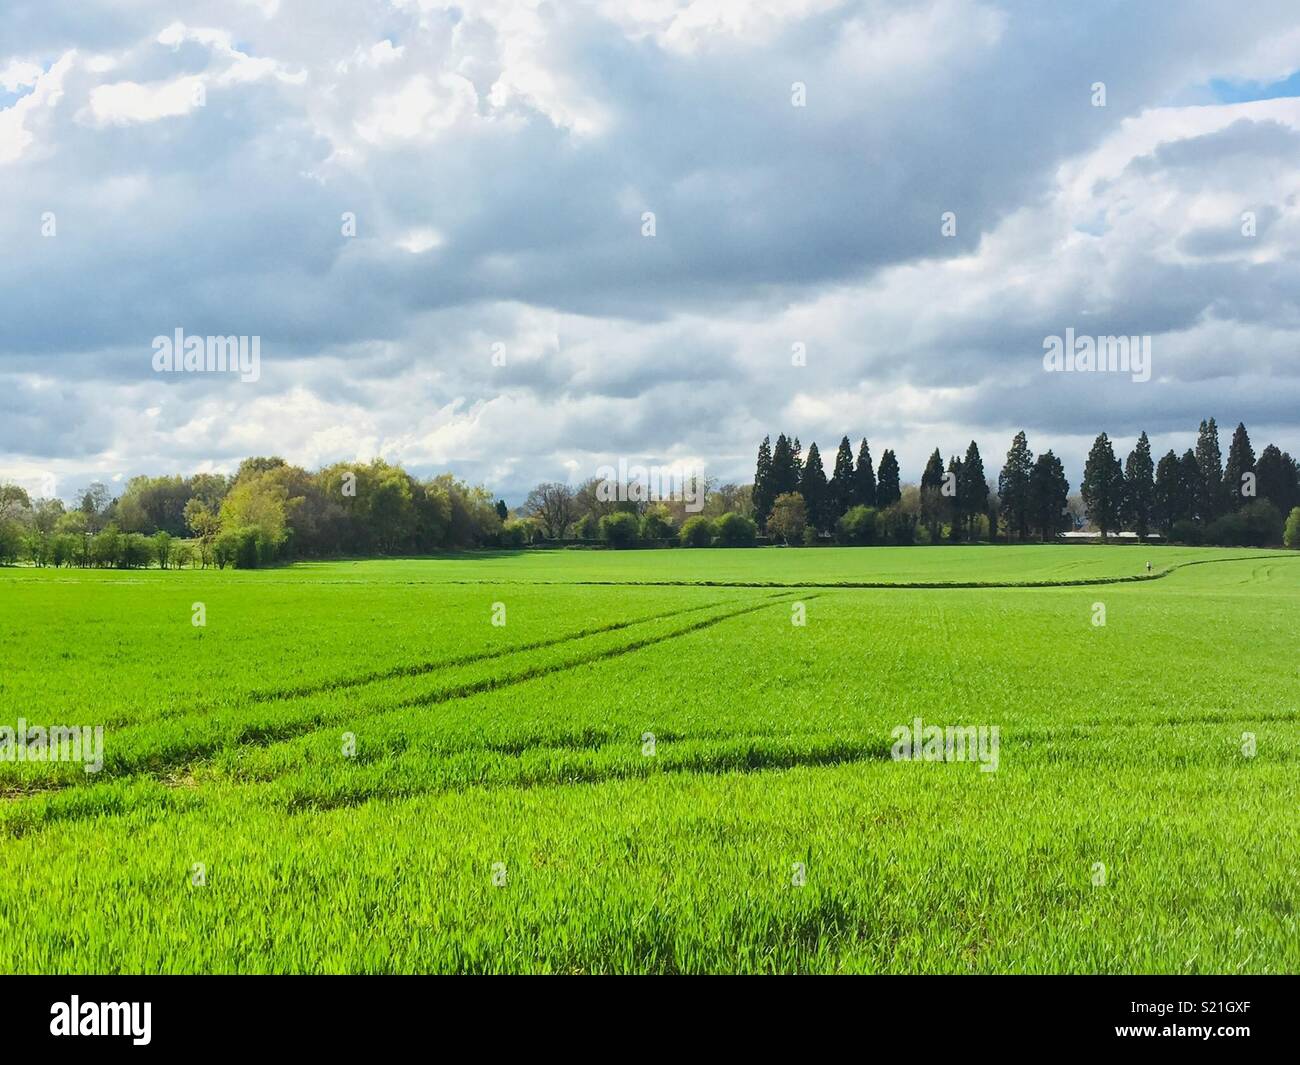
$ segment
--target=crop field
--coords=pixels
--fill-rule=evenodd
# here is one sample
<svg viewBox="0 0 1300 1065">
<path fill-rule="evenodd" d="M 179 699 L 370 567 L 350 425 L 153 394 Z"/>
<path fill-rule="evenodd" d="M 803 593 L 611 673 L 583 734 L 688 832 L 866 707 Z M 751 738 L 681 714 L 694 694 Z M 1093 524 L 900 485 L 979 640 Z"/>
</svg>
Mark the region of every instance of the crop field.
<svg viewBox="0 0 1300 1065">
<path fill-rule="evenodd" d="M 0 970 L 7 972 L 1271 972 L 1300 970 L 1300 552 L 1117 546 L 523 552 L 303 565 L 263 571 L 64 571 L 0 568 L 0 725 L 103 726 L 102 762 L 0 760 Z M 999 730 L 991 762 L 897 758 L 895 731 L 922 723 Z"/>
</svg>

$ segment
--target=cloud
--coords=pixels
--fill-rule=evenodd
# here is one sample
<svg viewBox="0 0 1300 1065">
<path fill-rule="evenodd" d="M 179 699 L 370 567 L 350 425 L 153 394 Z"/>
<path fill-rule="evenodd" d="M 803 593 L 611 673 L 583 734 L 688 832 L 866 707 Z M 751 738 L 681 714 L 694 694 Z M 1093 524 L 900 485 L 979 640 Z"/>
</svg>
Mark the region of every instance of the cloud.
<svg viewBox="0 0 1300 1065">
<path fill-rule="evenodd" d="M 233 467 L 248 452 L 277 453 L 306 464 L 382 455 L 426 474 L 449 467 L 515 499 L 537 480 L 581 475 L 614 458 L 702 457 L 724 480 L 749 477 L 758 439 L 785 429 L 830 451 L 843 433 L 896 449 L 911 478 L 935 445 L 950 454 L 977 437 L 991 469 L 1017 428 L 1062 455 L 1075 478 L 1091 434 L 1178 440 L 1210 412 L 1296 450 L 1300 99 L 1242 91 L 1226 103 L 1204 88 L 1213 83 L 1280 85 L 1300 69 L 1300 40 L 1288 2 L 1260 2 L 1249 19 L 1210 2 L 1048 13 L 1019 0 L 523 3 L 501 0 L 457 8 L 425 0 L 141 3 L 112 18 L 107 4 L 17 0 L 0 64 L 0 241 L 0 377 L 10 429 L 0 435 L 0 475 L 49 476 L 66 492 L 89 477 Z M 152 374 L 150 339 L 181 327 L 190 335 L 259 335 L 264 363 L 257 384 Z M 1043 374 L 1042 339 L 1065 331 L 1152 336 L 1153 381 Z M 1093 107 L 1093 83 L 1105 82 L 1107 107 Z"/>
</svg>

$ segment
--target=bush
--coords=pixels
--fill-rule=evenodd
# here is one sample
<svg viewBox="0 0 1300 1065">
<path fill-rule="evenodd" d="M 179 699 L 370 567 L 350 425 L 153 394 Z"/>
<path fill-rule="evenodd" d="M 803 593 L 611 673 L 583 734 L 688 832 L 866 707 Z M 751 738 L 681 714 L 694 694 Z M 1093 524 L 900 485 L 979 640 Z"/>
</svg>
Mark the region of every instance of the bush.
<svg viewBox="0 0 1300 1065">
<path fill-rule="evenodd" d="M 879 536 L 882 542 L 895 545 L 906 546 L 914 544 L 916 538 L 917 520 L 916 515 L 905 512 L 896 506 L 891 506 L 879 515 L 877 524 Z"/>
<path fill-rule="evenodd" d="M 51 543 L 50 552 L 50 561 L 56 567 L 73 565 L 80 549 L 80 543 L 78 537 L 69 533 L 63 533 L 54 535 Z"/>
<path fill-rule="evenodd" d="M 255 526 L 244 526 L 235 529 L 223 530 L 216 539 L 213 549 L 214 560 L 220 569 L 230 564 L 236 568 L 252 568 L 275 561 L 276 546 Z"/>
<path fill-rule="evenodd" d="M 598 539 L 600 535 L 599 522 L 598 518 L 592 513 L 587 513 L 577 522 L 574 528 L 574 535 L 581 539 L 591 540 Z"/>
<path fill-rule="evenodd" d="M 123 542 L 121 534 L 116 525 L 110 524 L 93 537 L 90 550 L 92 563 L 97 566 L 115 566 L 121 563 Z"/>
<path fill-rule="evenodd" d="M 174 568 L 181 569 L 188 565 L 192 566 L 195 558 L 195 553 L 193 545 L 186 541 L 179 541 L 172 548 L 171 563 Z"/>
<path fill-rule="evenodd" d="M 153 549 L 149 540 L 140 533 L 130 533 L 124 535 L 121 542 L 121 553 L 120 564 L 125 568 L 147 567 L 153 556 Z"/>
<path fill-rule="evenodd" d="M 836 538 L 839 543 L 845 545 L 868 545 L 875 542 L 877 527 L 877 512 L 874 508 L 863 505 L 859 505 L 852 508 L 837 520 L 835 530 Z"/>
<path fill-rule="evenodd" d="M 804 546 L 813 547 L 818 546 L 819 542 L 819 534 L 817 529 L 811 525 L 806 525 L 803 531 L 802 541 Z"/>
<path fill-rule="evenodd" d="M 1290 548 L 1300 548 L 1300 507 L 1296 507 L 1290 513 L 1286 522 L 1284 536 L 1284 545 Z"/>
<path fill-rule="evenodd" d="M 504 548 L 523 548 L 529 542 L 530 529 L 526 523 L 519 521 L 506 521 L 503 525 L 499 537 L 500 545 Z"/>
<path fill-rule="evenodd" d="M 643 539 L 650 540 L 662 540 L 674 538 L 676 532 L 673 526 L 671 515 L 666 508 L 661 505 L 648 510 L 642 518 L 640 525 L 640 534 Z"/>
<path fill-rule="evenodd" d="M 738 513 L 728 512 L 718 519 L 715 528 L 718 543 L 722 546 L 733 547 L 754 547 L 757 539 L 757 526 L 753 521 Z"/>
<path fill-rule="evenodd" d="M 1204 531 L 1200 524 L 1189 519 L 1181 519 L 1173 523 L 1170 533 L 1170 538 L 1173 542 L 1195 546 L 1202 543 Z"/>
<path fill-rule="evenodd" d="M 684 522 L 679 535 L 680 544 L 686 547 L 707 547 L 711 544 L 714 534 L 714 528 L 712 522 L 707 518 L 701 515 L 695 515 Z"/>
<path fill-rule="evenodd" d="M 1282 517 L 1275 507 L 1267 500 L 1258 500 L 1243 506 L 1240 510 L 1224 515 L 1212 522 L 1205 531 L 1204 542 L 1218 546 L 1237 546 L 1258 547 L 1279 543 L 1283 536 Z"/>
<path fill-rule="evenodd" d="M 1269 500 L 1257 500 L 1243 506 L 1238 512 L 1245 525 L 1245 538 L 1243 542 L 1245 546 L 1264 546 L 1275 545 L 1283 542 L 1284 530 L 1283 516 Z"/>
<path fill-rule="evenodd" d="M 624 548 L 634 546 L 637 541 L 639 524 L 635 515 L 628 512 L 618 512 L 601 517 L 599 525 L 601 538 L 615 548 Z"/>
</svg>

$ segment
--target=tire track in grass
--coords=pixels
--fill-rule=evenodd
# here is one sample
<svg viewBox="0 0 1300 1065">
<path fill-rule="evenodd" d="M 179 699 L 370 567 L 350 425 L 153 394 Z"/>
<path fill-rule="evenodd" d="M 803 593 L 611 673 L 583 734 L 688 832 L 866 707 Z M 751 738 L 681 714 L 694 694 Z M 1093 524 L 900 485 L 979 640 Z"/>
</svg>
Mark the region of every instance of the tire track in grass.
<svg viewBox="0 0 1300 1065">
<path fill-rule="evenodd" d="M 253 722 L 235 728 L 231 734 L 202 739 L 153 756 L 139 755 L 125 764 L 106 763 L 105 779 L 122 780 L 136 776 L 161 777 L 189 772 L 196 764 L 224 749 L 241 746 L 267 747 L 279 742 L 305 735 L 341 718 L 337 710 L 330 708 L 292 720 Z M 382 712 L 408 707 L 431 705 L 470 697 L 483 692 L 524 683 L 535 678 L 571 669 L 628 653 L 787 601 L 790 593 L 780 593 L 753 604 L 681 627 L 664 634 L 648 636 L 624 645 L 473 682 L 455 685 L 412 699 L 396 701 L 384 707 Z M 1 792 L 7 799 L 76 788 L 70 781 L 53 781 L 40 788 Z M 727 603 L 714 603 L 713 608 L 731 606 Z M 140 724 L 145 728 L 157 722 L 151 721 Z M 676 616 L 687 611 L 674 611 L 669 616 Z M 516 648 L 507 653 L 517 653 L 525 648 Z"/>
<path fill-rule="evenodd" d="M 228 709 L 232 706 L 270 703 L 311 697 L 333 691 L 346 690 L 390 680 L 420 676 L 510 656 L 519 653 L 547 648 L 652 622 L 723 606 L 726 602 L 712 602 L 609 623 L 507 647 L 403 665 L 283 688 L 254 690 L 235 696 L 231 702 L 204 702 L 166 708 L 146 716 L 133 712 L 118 716 L 114 723 L 129 726 Z"/>
<path fill-rule="evenodd" d="M 394 783 L 383 778 L 350 782 L 327 793 L 318 790 L 286 788 L 282 781 L 250 786 L 249 802 L 266 801 L 251 788 L 264 789 L 271 794 L 267 805 L 291 815 L 364 805 L 368 802 L 395 802 L 424 795 L 473 790 L 525 790 L 594 784 L 664 775 L 716 776 L 785 771 L 798 768 L 816 769 L 892 761 L 890 740 L 856 741 L 838 738 L 800 750 L 789 747 L 765 750 L 753 746 L 753 737 L 735 736 L 710 748 L 696 749 L 683 756 L 659 761 L 651 767 L 642 762 L 580 765 L 568 765 L 557 771 L 519 767 L 515 774 L 462 787 L 432 780 L 426 784 Z"/>
<path fill-rule="evenodd" d="M 354 676 L 333 678 L 325 681 L 288 688 L 254 691 L 242 697 L 252 702 L 270 702 L 308 697 L 330 691 L 348 689 L 388 680 L 418 676 L 496 659 L 523 652 L 548 648 L 631 627 L 726 605 L 720 601 L 672 610 L 583 629 L 557 637 L 544 638 L 490 651 L 475 652 L 443 659 L 401 665 Z"/>
<path fill-rule="evenodd" d="M 788 595 L 770 597 L 762 602 L 731 613 L 708 618 L 668 633 L 645 637 L 629 644 L 584 656 L 567 663 L 557 663 L 528 669 L 503 679 L 490 678 L 396 703 L 396 707 L 412 707 L 434 705 L 506 687 L 512 687 L 537 678 L 578 668 L 585 665 L 608 660 L 711 627 L 722 622 L 743 616 L 790 600 Z M 802 597 L 808 601 L 819 597 L 813 595 Z"/>
</svg>

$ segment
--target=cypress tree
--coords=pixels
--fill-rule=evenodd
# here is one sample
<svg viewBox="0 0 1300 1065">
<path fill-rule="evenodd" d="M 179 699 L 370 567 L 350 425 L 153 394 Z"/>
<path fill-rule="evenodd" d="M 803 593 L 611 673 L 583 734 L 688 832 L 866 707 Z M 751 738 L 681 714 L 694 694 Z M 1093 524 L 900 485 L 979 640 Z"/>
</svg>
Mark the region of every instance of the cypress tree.
<svg viewBox="0 0 1300 1065">
<path fill-rule="evenodd" d="M 1146 540 L 1149 534 L 1154 514 L 1154 475 L 1152 457 L 1148 436 L 1144 431 L 1140 436 L 1135 448 L 1127 457 L 1124 472 L 1124 511 L 1125 519 L 1142 540 Z"/>
<path fill-rule="evenodd" d="M 1120 529 L 1123 499 L 1123 473 L 1107 434 L 1103 432 L 1095 440 L 1085 465 L 1081 493 L 1091 520 L 1099 527 L 1103 540 L 1111 532 Z"/>
<path fill-rule="evenodd" d="M 798 491 L 798 473 L 795 468 L 790 443 L 784 434 L 779 434 L 772 456 L 772 466 L 770 482 L 772 502 L 781 495 Z"/>
<path fill-rule="evenodd" d="M 854 485 L 854 471 L 853 456 L 848 436 L 843 436 L 837 452 L 834 469 L 829 488 L 829 498 L 833 506 L 832 524 L 849 509 L 852 504 Z"/>
<path fill-rule="evenodd" d="M 1205 492 L 1201 468 L 1194 451 L 1189 448 L 1180 459 L 1180 482 L 1182 497 L 1185 502 L 1186 510 L 1183 517 L 1194 520 L 1201 516 L 1199 511 Z"/>
<path fill-rule="evenodd" d="M 955 455 L 950 458 L 941 489 L 946 504 L 945 515 L 949 523 L 949 539 L 956 541 L 961 541 L 963 531 L 962 512 L 960 506 L 960 487 L 963 475 L 961 459 Z"/>
<path fill-rule="evenodd" d="M 944 469 L 940 451 L 936 448 L 932 453 L 922 474 L 920 490 L 922 518 L 929 533 L 931 544 L 938 541 L 938 529 L 944 513 L 944 501 L 941 494 Z"/>
<path fill-rule="evenodd" d="M 1050 449 L 1037 457 L 1031 472 L 1028 490 L 1030 520 L 1033 527 L 1038 530 L 1043 541 L 1058 534 L 1064 525 L 1063 513 L 1068 501 L 1069 485 L 1062 465 Z"/>
<path fill-rule="evenodd" d="M 807 458 L 804 464 L 800 484 L 800 492 L 804 499 L 808 523 L 820 531 L 827 528 L 828 486 L 818 448 L 815 442 L 810 445 Z"/>
<path fill-rule="evenodd" d="M 756 520 L 760 528 L 764 528 L 775 497 L 772 492 L 773 458 L 769 436 L 765 436 L 758 450 L 755 477 L 752 492 L 752 500 Z"/>
<path fill-rule="evenodd" d="M 871 456 L 866 438 L 863 438 L 860 444 L 854 478 L 854 493 L 853 504 L 874 507 L 877 501 L 876 480 Z"/>
<path fill-rule="evenodd" d="M 876 495 L 877 506 L 881 508 L 887 507 L 899 501 L 901 497 L 900 470 L 895 453 L 887 448 L 882 455 L 877 482 Z"/>
<path fill-rule="evenodd" d="M 1258 495 L 1255 455 L 1244 423 L 1239 423 L 1231 439 L 1224 477 L 1224 489 L 1229 509 L 1238 509 Z M 1248 480 L 1247 474 L 1252 475 Z"/>
<path fill-rule="evenodd" d="M 1223 481 L 1222 459 L 1217 428 L 1214 418 L 1200 423 L 1195 453 L 1195 458 L 1200 471 L 1197 513 L 1201 521 L 1207 523 L 1220 515 L 1226 506 Z"/>
<path fill-rule="evenodd" d="M 1261 452 L 1256 465 L 1257 486 L 1257 497 L 1272 502 L 1281 514 L 1288 515 L 1295 506 L 1300 505 L 1300 480 L 1295 463 L 1287 453 L 1280 451 L 1276 445 L 1269 444 Z"/>
<path fill-rule="evenodd" d="M 960 476 L 957 489 L 958 499 L 958 510 L 966 519 L 970 527 L 971 539 L 975 536 L 977 516 L 985 512 L 987 506 L 988 488 L 981 456 L 976 442 L 972 440 L 962 463 Z"/>
<path fill-rule="evenodd" d="M 1187 516 L 1188 508 L 1184 493 L 1179 458 L 1171 448 L 1161 459 L 1156 470 L 1153 497 L 1152 520 L 1163 536 L 1168 537 L 1175 522 Z"/>
<path fill-rule="evenodd" d="M 1022 541 L 1027 537 L 1029 529 L 1029 481 L 1033 467 L 1033 456 L 1027 444 L 1026 433 L 1022 430 L 1016 434 L 998 481 L 998 493 L 1008 535 L 1014 530 Z"/>
</svg>

